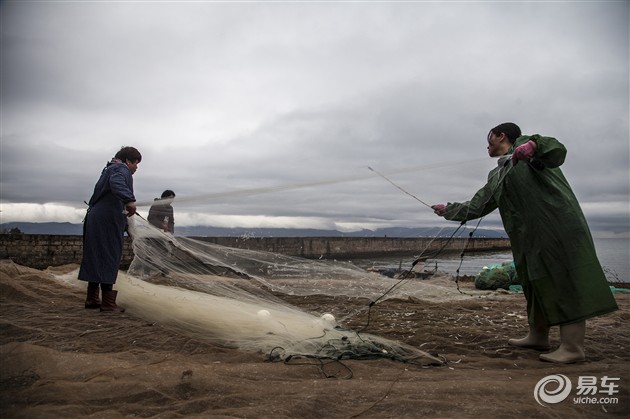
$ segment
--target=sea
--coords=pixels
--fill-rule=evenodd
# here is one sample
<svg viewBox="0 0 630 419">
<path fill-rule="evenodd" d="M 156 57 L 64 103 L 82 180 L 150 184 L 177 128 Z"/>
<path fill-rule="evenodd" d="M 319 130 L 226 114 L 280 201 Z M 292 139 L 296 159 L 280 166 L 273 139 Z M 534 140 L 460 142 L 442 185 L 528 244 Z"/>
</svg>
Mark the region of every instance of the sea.
<svg viewBox="0 0 630 419">
<path fill-rule="evenodd" d="M 439 271 L 455 275 L 459 272 L 459 276 L 468 275 L 473 276 L 478 274 L 483 268 L 513 260 L 512 253 L 508 251 L 493 252 L 464 253 L 463 259 L 460 254 L 447 254 L 433 259 L 429 259 L 425 262 L 424 269 L 428 271 L 433 270 L 436 266 Z M 630 240 L 617 238 L 602 238 L 594 240 L 598 257 L 609 282 L 630 282 Z M 399 269 L 406 270 L 410 269 L 413 262 L 416 258 L 411 256 L 391 257 L 354 260 L 353 263 L 363 268 L 375 268 L 381 270 L 395 270 Z"/>
</svg>

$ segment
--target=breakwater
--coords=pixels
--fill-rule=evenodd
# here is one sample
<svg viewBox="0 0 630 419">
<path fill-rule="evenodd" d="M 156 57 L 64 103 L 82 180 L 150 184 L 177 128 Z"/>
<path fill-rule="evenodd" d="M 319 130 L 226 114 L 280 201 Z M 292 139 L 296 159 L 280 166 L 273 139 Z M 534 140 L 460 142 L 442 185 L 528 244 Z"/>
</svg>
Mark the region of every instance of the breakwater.
<svg viewBox="0 0 630 419">
<path fill-rule="evenodd" d="M 307 258 L 338 259 L 346 259 L 406 255 L 417 255 L 442 249 L 446 252 L 461 252 L 465 245 L 467 252 L 475 252 L 505 250 L 510 248 L 509 239 L 497 238 L 454 238 L 450 241 L 446 238 L 345 237 L 256 237 L 252 238 L 232 237 L 193 237 L 197 240 L 235 248 L 265 251 Z M 46 267 L 80 263 L 83 245 L 81 236 L 59 235 L 1 234 L 0 239 L 0 259 L 10 259 L 21 265 L 44 270 Z M 133 258 L 132 240 L 126 236 L 121 269 L 127 269 Z"/>
</svg>

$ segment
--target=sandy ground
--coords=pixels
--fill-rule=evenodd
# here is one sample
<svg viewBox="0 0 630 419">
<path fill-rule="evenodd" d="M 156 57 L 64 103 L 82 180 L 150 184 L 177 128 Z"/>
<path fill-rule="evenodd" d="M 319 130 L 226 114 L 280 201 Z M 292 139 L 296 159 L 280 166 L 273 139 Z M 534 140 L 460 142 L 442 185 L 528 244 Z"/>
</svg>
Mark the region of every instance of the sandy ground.
<svg viewBox="0 0 630 419">
<path fill-rule="evenodd" d="M 0 418 L 116 417 L 382 418 L 549 417 L 556 418 L 630 417 L 630 294 L 614 294 L 621 310 L 587 322 L 587 362 L 570 365 L 557 365 L 538 361 L 538 351 L 512 349 L 505 344 L 509 337 L 520 337 L 526 332 L 524 296 L 516 293 L 495 299 L 435 303 L 414 299 L 385 301 L 373 307 L 368 332 L 400 341 L 438 354 L 449 362 L 445 366 L 424 368 L 385 359 L 335 361 L 324 364 L 289 364 L 265 361 L 264 355 L 215 346 L 128 314 L 115 314 L 83 309 L 84 291 L 58 283 L 50 274 L 74 271 L 75 265 L 40 271 L 0 261 Z M 355 307 L 360 315 L 344 326 L 359 328 L 365 325 L 365 300 L 339 300 L 328 296 L 285 297 L 308 312 L 321 313 L 342 304 L 350 311 Z M 561 402 L 539 404 L 533 394 L 538 382 L 555 373 L 565 375 L 573 385 L 569 396 Z M 597 395 L 585 400 L 577 387 L 582 377 L 595 377 Z M 609 394 L 602 380 L 617 384 Z M 552 344 L 558 344 L 558 330 L 552 329 Z M 555 388 L 549 383 L 545 388 L 549 392 Z"/>
</svg>

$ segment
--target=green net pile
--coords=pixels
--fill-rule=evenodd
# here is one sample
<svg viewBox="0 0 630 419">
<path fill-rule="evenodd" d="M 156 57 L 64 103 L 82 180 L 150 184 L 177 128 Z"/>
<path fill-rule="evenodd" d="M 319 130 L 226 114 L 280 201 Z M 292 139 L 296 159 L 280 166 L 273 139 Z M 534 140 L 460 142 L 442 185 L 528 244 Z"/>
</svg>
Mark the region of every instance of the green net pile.
<svg viewBox="0 0 630 419">
<path fill-rule="evenodd" d="M 499 264 L 494 264 L 483 268 L 475 277 L 475 288 L 482 290 L 496 290 L 500 288 L 507 290 L 509 290 L 511 285 L 520 285 L 513 261 L 510 261 Z"/>
</svg>

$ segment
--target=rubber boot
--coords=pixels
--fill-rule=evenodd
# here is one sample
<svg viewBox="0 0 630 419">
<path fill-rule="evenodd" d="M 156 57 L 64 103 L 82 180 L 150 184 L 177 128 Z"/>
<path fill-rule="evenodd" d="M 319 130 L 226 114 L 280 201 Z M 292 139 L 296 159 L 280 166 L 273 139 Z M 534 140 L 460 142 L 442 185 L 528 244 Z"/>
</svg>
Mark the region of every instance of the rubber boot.
<svg viewBox="0 0 630 419">
<path fill-rule="evenodd" d="M 100 309 L 101 312 L 117 312 L 121 313 L 125 311 L 125 308 L 121 307 L 116 304 L 116 299 L 118 291 L 112 290 L 110 291 L 103 291 L 102 294 L 103 298 L 102 303 Z"/>
<path fill-rule="evenodd" d="M 529 332 L 526 337 L 519 339 L 509 339 L 508 344 L 515 347 L 545 351 L 549 350 L 550 347 L 549 342 L 549 328 L 545 326 L 532 326 L 530 323 Z"/>
<path fill-rule="evenodd" d="M 561 343 L 558 349 L 548 354 L 541 354 L 539 358 L 543 361 L 566 364 L 585 361 L 584 347 L 585 329 L 585 321 L 580 321 L 582 322 L 560 325 L 560 333 Z"/>
<path fill-rule="evenodd" d="M 85 309 L 96 309 L 101 307 L 101 301 L 99 297 L 99 283 L 88 283 L 87 294 L 85 305 Z"/>
</svg>

